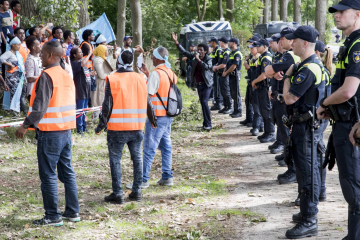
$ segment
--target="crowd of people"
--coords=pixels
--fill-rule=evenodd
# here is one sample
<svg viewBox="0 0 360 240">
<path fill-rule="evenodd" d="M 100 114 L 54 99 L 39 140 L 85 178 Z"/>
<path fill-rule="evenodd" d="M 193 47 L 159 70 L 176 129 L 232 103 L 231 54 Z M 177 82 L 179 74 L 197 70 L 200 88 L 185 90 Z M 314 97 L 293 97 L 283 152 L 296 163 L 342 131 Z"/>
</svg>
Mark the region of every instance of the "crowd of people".
<svg viewBox="0 0 360 240">
<path fill-rule="evenodd" d="M 35 129 L 37 136 L 37 152 L 45 216 L 32 222 L 37 225 L 62 226 L 64 219 L 74 222 L 80 221 L 78 195 L 75 174 L 71 164 L 72 128 L 82 137 L 87 131 L 85 108 L 101 106 L 101 110 L 95 111 L 91 118 L 100 120 L 94 133 L 107 132 L 107 137 L 112 183 L 112 193 L 103 199 L 107 202 L 121 204 L 125 202 L 121 179 L 121 165 L 122 151 L 126 143 L 129 148 L 134 171 L 134 182 L 125 186 L 131 190 L 129 201 L 141 201 L 142 195 L 141 189 L 149 187 L 149 176 L 156 149 L 161 150 L 162 164 L 162 178 L 156 183 L 163 186 L 173 186 L 171 128 L 173 118 L 167 114 L 167 105 L 171 85 L 177 83 L 177 76 L 171 69 L 168 50 L 163 47 L 156 48 L 153 53 L 154 71 L 150 72 L 145 64 L 138 68 L 143 74 L 135 73 L 133 69 L 134 55 L 145 52 L 141 46 L 131 47 L 133 37 L 125 35 L 121 49 L 116 46 L 112 57 L 117 60 L 115 71 L 107 60 L 109 54 L 105 37 L 100 34 L 95 36 L 91 28 L 82 33 L 83 43 L 79 42 L 72 31 L 48 24 L 24 29 L 20 22 L 20 1 L 0 0 L 1 50 L 0 62 L 3 70 L 0 79 L 5 91 L 3 108 L 18 115 L 21 110 L 27 116 L 16 132 L 16 137 L 23 138 L 28 129 Z M 359 185 L 360 151 L 356 146 L 360 143 L 358 99 L 359 99 L 360 29 L 360 3 L 343 0 L 339 4 L 329 8 L 329 12 L 334 13 L 340 30 L 348 37 L 345 42 L 346 47 L 337 64 L 334 77 L 331 51 L 318 39 L 319 33 L 312 26 L 301 26 L 296 29 L 288 27 L 267 39 L 255 33 L 249 40 L 250 55 L 243 58 L 237 38 L 211 38 L 209 42 L 192 46 L 189 52 L 178 43 L 176 34 L 172 32 L 172 39 L 188 64 L 187 85 L 197 89 L 204 119 L 200 129 L 207 131 L 212 129 L 211 110 L 237 118 L 242 117 L 243 110 L 239 86 L 242 64 L 247 70 L 247 83 L 245 100 L 246 118 L 239 124 L 251 128 L 250 133 L 262 143 L 272 143 L 269 147 L 270 152 L 275 154 L 280 166 L 287 167 L 286 172 L 277 176 L 280 184 L 298 183 L 298 195 L 294 197 L 296 206 L 300 206 L 300 212 L 292 216 L 295 226 L 286 232 L 286 237 L 292 239 L 318 235 L 318 202 L 326 200 L 326 166 L 332 169 L 337 158 L 341 185 L 345 199 L 349 203 L 348 240 L 360 239 L 360 189 Z M 65 184 L 66 212 L 59 213 L 57 178 Z M 323 140 L 323 134 L 329 123 L 332 118 L 333 131 L 326 148 Z M 210 108 L 207 103 L 213 93 L 214 105 Z M 25 106 L 29 100 L 29 109 Z"/>
</svg>

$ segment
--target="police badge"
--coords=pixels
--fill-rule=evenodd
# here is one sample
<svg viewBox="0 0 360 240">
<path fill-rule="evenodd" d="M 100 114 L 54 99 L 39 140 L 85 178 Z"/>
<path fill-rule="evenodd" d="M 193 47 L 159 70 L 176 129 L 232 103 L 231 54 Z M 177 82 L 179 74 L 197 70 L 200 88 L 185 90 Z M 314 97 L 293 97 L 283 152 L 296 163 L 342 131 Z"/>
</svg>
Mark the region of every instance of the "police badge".
<svg viewBox="0 0 360 240">
<path fill-rule="evenodd" d="M 360 51 L 355 51 L 353 54 L 353 59 L 355 63 L 359 63 L 360 61 Z"/>
<path fill-rule="evenodd" d="M 305 79 L 305 75 L 302 73 L 298 74 L 298 75 L 295 79 L 295 84 L 299 84 L 303 82 Z"/>
</svg>

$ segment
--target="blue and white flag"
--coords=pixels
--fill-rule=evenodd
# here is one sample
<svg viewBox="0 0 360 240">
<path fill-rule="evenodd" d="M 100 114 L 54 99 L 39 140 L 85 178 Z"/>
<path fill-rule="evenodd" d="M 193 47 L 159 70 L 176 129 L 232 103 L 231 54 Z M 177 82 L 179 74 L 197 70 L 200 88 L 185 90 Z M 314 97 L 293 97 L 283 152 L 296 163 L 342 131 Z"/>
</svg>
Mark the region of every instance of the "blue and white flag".
<svg viewBox="0 0 360 240">
<path fill-rule="evenodd" d="M 77 31 L 76 34 L 80 40 L 81 43 L 83 41 L 82 36 L 83 32 L 88 29 L 94 30 L 93 31 L 94 35 L 102 34 L 106 39 L 106 42 L 109 43 L 115 40 L 116 40 L 116 38 L 110 23 L 109 22 L 107 18 L 105 13 L 102 14 L 97 20 L 90 24 Z"/>
</svg>

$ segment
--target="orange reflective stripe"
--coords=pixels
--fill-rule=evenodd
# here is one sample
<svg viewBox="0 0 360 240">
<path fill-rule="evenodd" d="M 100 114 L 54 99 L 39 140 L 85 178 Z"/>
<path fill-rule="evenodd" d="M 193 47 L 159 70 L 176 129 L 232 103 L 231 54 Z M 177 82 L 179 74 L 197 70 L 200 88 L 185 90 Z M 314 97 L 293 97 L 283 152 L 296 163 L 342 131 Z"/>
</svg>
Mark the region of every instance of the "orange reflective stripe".
<svg viewBox="0 0 360 240">
<path fill-rule="evenodd" d="M 93 70 L 93 56 L 91 56 L 88 61 L 86 65 L 86 66 L 89 70 Z M 88 45 L 90 52 L 94 53 L 92 52 L 94 52 L 94 47 L 92 45 L 85 41 L 84 40 L 80 46 L 81 49 L 83 45 L 84 44 Z M 84 57 L 83 55 L 83 59 L 87 57 L 89 55 L 85 55 Z"/>
<path fill-rule="evenodd" d="M 171 80 L 175 85 L 177 82 L 177 77 L 172 70 L 168 68 L 164 65 L 163 65 L 156 68 L 155 67 L 155 71 L 159 74 L 160 78 L 160 82 L 158 92 L 165 106 L 167 107 L 168 95 L 170 87 L 170 83 L 169 78 L 169 76 Z M 167 116 L 166 110 L 159 99 L 156 94 L 150 97 L 155 110 L 156 116 Z"/>
<path fill-rule="evenodd" d="M 106 82 L 109 81 L 112 96 L 113 100 L 113 108 L 109 120 L 107 124 L 109 130 L 118 131 L 126 131 L 141 130 L 145 127 L 147 108 L 147 89 L 146 84 L 143 78 L 140 74 L 133 72 L 128 72 L 120 73 L 116 72 L 106 78 Z"/>
<path fill-rule="evenodd" d="M 19 70 L 18 66 L 11 68 L 11 70 L 9 70 L 8 66 L 7 69 L 8 74 L 9 73 L 13 73 L 17 71 L 19 71 Z"/>
<path fill-rule="evenodd" d="M 24 64 L 26 60 L 28 55 L 30 52 L 28 48 L 25 48 L 21 43 L 20 46 L 19 53 L 22 55 L 23 59 Z"/>
<path fill-rule="evenodd" d="M 73 80 L 66 71 L 61 68 L 61 66 L 56 66 L 42 71 L 47 73 L 50 77 L 52 81 L 53 85 L 53 93 L 51 98 L 46 112 L 41 120 L 38 125 L 38 128 L 42 131 L 60 131 L 72 129 L 76 128 L 76 119 L 75 88 L 74 82 Z M 33 111 L 33 103 L 36 96 L 36 91 L 35 93 L 36 86 L 40 77 L 36 81 L 31 96 L 28 115 Z"/>
</svg>

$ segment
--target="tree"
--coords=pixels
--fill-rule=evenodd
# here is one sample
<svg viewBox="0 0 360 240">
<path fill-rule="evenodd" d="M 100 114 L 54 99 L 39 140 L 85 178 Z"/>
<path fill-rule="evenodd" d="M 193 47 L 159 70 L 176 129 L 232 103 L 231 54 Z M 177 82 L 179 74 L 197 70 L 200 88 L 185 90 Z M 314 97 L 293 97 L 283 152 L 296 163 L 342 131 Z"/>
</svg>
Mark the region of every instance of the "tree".
<svg viewBox="0 0 360 240">
<path fill-rule="evenodd" d="M 272 0 L 272 18 L 271 16 L 272 21 L 277 21 L 278 19 L 278 1 L 280 0 Z"/>
<path fill-rule="evenodd" d="M 206 0 L 202 0 L 204 1 L 203 3 L 203 7 L 201 13 L 200 11 L 200 7 L 199 0 L 195 0 L 197 13 L 198 17 L 198 21 L 200 22 L 204 21 L 204 19 L 206 11 Z"/>
<path fill-rule="evenodd" d="M 122 41 L 125 35 L 126 19 L 126 0 L 118 0 L 117 23 L 117 29 L 116 33 L 117 41 L 116 41 L 118 45 L 122 46 Z"/>
<path fill-rule="evenodd" d="M 142 37 L 142 16 L 141 5 L 140 0 L 131 0 L 129 1 L 131 12 L 132 31 L 133 39 L 133 46 L 137 46 L 138 45 L 143 46 Z M 134 55 L 134 66 L 136 66 L 137 60 Z"/>
<path fill-rule="evenodd" d="M 280 0 L 280 20 L 284 21 L 285 23 L 287 20 L 288 0 Z"/>
<path fill-rule="evenodd" d="M 222 0 L 218 0 L 218 6 L 219 16 L 219 20 L 222 19 L 223 19 L 223 13 Z"/>
<path fill-rule="evenodd" d="M 22 8 L 21 11 L 21 16 L 30 19 L 34 16 L 37 16 L 38 14 L 38 12 L 36 6 L 36 1 L 34 0 L 22 0 L 21 3 Z"/>
<path fill-rule="evenodd" d="M 268 23 L 269 21 L 269 10 L 270 12 L 269 5 L 269 0 L 264 0 L 264 16 L 263 23 Z"/>
<path fill-rule="evenodd" d="M 326 26 L 326 18 L 327 6 L 326 8 L 327 3 L 326 0 L 316 0 L 316 2 L 315 27 L 317 29 L 319 33 L 319 40 L 323 42 L 325 42 Z"/>
<path fill-rule="evenodd" d="M 301 14 L 301 0 L 294 0 L 294 21 L 298 23 L 300 26 L 302 21 Z"/>
<path fill-rule="evenodd" d="M 87 4 L 87 0 L 81 0 L 81 2 L 79 2 L 80 6 L 79 13 L 79 28 L 82 28 L 90 24 L 90 19 Z"/>
<path fill-rule="evenodd" d="M 226 6 L 227 10 L 226 15 L 227 19 L 229 22 L 233 22 L 235 21 L 233 12 L 234 10 L 234 0 L 226 0 Z"/>
</svg>

